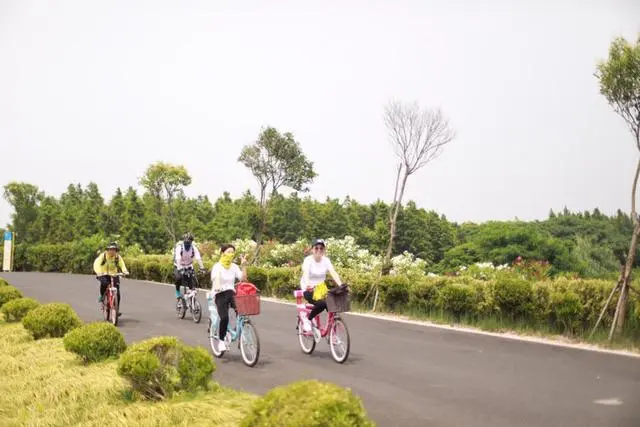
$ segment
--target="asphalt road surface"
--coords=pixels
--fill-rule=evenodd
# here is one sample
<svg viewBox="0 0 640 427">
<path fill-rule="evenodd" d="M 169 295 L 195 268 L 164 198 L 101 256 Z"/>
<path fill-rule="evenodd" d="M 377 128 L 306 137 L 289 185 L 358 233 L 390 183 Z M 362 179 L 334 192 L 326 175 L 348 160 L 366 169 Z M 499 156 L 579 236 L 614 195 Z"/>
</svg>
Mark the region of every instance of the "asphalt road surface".
<svg viewBox="0 0 640 427">
<path fill-rule="evenodd" d="M 361 397 L 370 416 L 381 426 L 490 426 L 494 427 L 537 426 L 626 426 L 640 427 L 640 359 L 636 358 L 499 338 L 348 315 L 344 316 L 351 334 L 351 356 L 343 366 L 332 361 L 326 341 L 321 341 L 312 356 L 301 353 L 295 331 L 295 306 L 263 302 L 262 313 L 253 319 L 261 339 L 261 359 L 253 369 L 243 365 L 237 346 L 218 360 L 214 376 L 221 384 L 256 393 L 264 393 L 270 388 L 297 380 L 315 378 L 350 387 Z M 175 317 L 174 287 L 124 279 L 122 285 L 122 315 L 119 327 L 129 342 L 160 335 L 173 335 L 192 345 L 200 345 L 209 349 L 206 334 L 208 310 L 204 310 L 201 324 L 194 324 L 187 315 L 183 321 Z M 27 296 L 36 298 L 41 302 L 61 301 L 69 303 L 85 321 L 101 320 L 97 302 L 98 283 L 93 276 L 34 273 L 0 273 Z M 201 294 L 200 303 L 206 308 L 206 298 Z"/>
</svg>

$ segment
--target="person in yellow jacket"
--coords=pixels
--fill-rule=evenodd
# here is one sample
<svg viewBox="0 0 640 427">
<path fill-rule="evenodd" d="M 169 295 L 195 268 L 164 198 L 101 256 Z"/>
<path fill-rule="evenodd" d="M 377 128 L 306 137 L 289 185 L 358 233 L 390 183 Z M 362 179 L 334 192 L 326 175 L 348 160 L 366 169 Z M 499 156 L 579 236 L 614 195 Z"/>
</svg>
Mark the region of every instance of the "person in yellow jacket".
<svg viewBox="0 0 640 427">
<path fill-rule="evenodd" d="M 93 266 L 94 271 L 100 284 L 100 296 L 98 300 L 101 303 L 107 288 L 111 281 L 111 276 L 113 276 L 114 284 L 118 292 L 117 291 L 118 309 L 120 306 L 121 295 L 120 288 L 120 278 L 116 275 L 119 273 L 129 274 L 123 259 L 118 253 L 119 252 L 119 248 L 117 244 L 112 242 L 106 248 L 106 250 L 95 259 Z M 118 312 L 118 316 L 122 315 Z"/>
</svg>

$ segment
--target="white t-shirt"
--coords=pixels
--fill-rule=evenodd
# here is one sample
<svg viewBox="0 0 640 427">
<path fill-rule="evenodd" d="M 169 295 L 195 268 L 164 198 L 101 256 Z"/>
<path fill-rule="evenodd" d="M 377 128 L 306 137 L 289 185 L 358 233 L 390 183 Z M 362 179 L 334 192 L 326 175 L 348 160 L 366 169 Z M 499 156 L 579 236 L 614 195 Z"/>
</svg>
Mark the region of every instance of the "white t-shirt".
<svg viewBox="0 0 640 427">
<path fill-rule="evenodd" d="M 329 258 L 324 255 L 318 263 L 315 259 L 313 255 L 309 255 L 304 260 L 302 266 L 302 272 L 303 272 L 300 284 L 301 289 L 305 290 L 309 287 L 315 288 L 316 285 L 326 280 L 327 273 L 333 268 L 332 264 Z M 308 281 L 305 284 L 305 275 Z M 308 272 L 308 275 L 304 273 Z"/>
<path fill-rule="evenodd" d="M 235 280 L 242 281 L 242 273 L 238 265 L 234 263 L 232 263 L 229 269 L 224 268 L 218 261 L 213 267 L 211 271 L 212 293 L 222 292 L 228 290 L 235 290 Z M 218 275 L 220 278 L 220 283 L 219 285 L 221 289 L 216 290 Z"/>
</svg>

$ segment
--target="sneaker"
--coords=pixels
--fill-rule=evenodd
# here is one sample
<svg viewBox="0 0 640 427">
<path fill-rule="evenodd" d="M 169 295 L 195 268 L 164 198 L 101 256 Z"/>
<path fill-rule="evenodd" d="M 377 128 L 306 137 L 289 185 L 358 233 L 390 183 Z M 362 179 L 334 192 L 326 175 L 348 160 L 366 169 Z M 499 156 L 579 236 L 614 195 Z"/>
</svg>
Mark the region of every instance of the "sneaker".
<svg viewBox="0 0 640 427">
<path fill-rule="evenodd" d="M 100 304 L 103 300 L 103 296 L 99 296 L 98 301 Z"/>
<path fill-rule="evenodd" d="M 303 318 L 303 331 L 306 332 L 310 332 L 312 329 L 312 325 L 310 321 L 306 318 Z"/>
<path fill-rule="evenodd" d="M 218 346 L 218 350 L 221 351 L 226 351 L 227 348 L 224 340 L 220 341 L 219 340 Z"/>
<path fill-rule="evenodd" d="M 321 332 L 314 324 L 313 329 L 313 333 L 315 341 L 318 342 L 321 340 Z"/>
</svg>

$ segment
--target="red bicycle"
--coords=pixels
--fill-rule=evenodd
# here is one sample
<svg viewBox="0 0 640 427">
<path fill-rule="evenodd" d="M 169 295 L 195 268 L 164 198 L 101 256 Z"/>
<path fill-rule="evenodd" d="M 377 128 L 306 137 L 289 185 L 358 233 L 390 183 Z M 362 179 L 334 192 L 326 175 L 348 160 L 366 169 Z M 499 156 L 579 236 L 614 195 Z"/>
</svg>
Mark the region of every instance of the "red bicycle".
<svg viewBox="0 0 640 427">
<path fill-rule="evenodd" d="M 124 276 L 124 273 L 118 273 L 114 276 L 110 276 L 110 283 L 107 288 L 104 296 L 102 302 L 102 310 L 105 321 L 113 323 L 114 326 L 117 326 L 118 322 L 118 288 L 115 287 L 114 278 Z"/>
<path fill-rule="evenodd" d="M 303 324 L 302 315 L 308 316 L 313 306 L 304 300 L 303 291 L 299 290 L 294 291 L 297 305 L 297 332 L 302 351 L 306 354 L 310 354 L 314 351 L 316 344 L 323 338 L 327 338 L 333 359 L 338 363 L 343 363 L 347 360 L 350 350 L 350 335 L 346 324 L 340 313 L 350 311 L 350 305 L 349 296 L 346 285 L 338 288 L 336 292 L 329 291 L 326 301 L 328 314 L 326 322 L 324 326 L 321 325 L 320 318 L 321 314 L 317 315 L 311 322 L 316 326 L 309 332 L 304 331 Z"/>
</svg>

